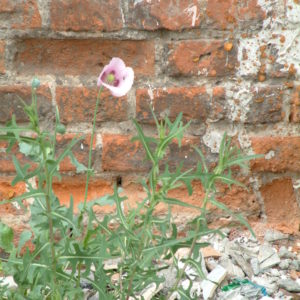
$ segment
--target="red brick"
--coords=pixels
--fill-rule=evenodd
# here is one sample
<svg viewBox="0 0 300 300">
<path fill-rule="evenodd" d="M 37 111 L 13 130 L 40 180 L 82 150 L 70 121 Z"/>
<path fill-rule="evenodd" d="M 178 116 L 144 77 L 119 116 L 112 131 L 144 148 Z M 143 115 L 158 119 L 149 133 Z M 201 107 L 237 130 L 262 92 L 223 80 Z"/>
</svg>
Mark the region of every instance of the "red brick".
<svg viewBox="0 0 300 300">
<path fill-rule="evenodd" d="M 295 123 L 299 123 L 300 121 L 300 86 L 297 86 L 294 91 L 292 96 L 291 103 L 290 121 Z"/>
<path fill-rule="evenodd" d="M 233 186 L 229 188 L 224 185 L 218 187 L 220 192 L 217 196 L 217 199 L 221 202 L 225 204 L 236 213 L 241 213 L 250 220 L 257 220 L 260 213 L 260 206 L 258 200 L 249 184 L 248 179 L 242 178 L 242 182 L 250 189 L 246 190 L 240 187 Z M 205 195 L 201 181 L 192 181 L 193 195 L 188 195 L 188 191 L 184 185 L 169 192 L 168 197 L 179 199 L 182 201 L 189 204 L 201 207 Z M 141 185 L 137 184 L 138 180 L 131 179 L 126 181 L 126 176 L 122 186 L 124 193 L 128 198 L 131 207 L 134 207 L 146 197 L 146 194 Z M 172 213 L 175 219 L 182 223 L 186 220 L 189 220 L 198 213 L 195 209 L 188 208 L 174 205 L 172 208 Z M 208 205 L 211 213 L 208 217 L 209 221 L 219 225 L 221 224 L 228 223 L 228 215 L 226 212 L 218 210 L 214 206 Z M 160 215 L 168 213 L 168 206 L 161 203 L 156 208 L 155 213 Z"/>
<path fill-rule="evenodd" d="M 76 176 L 62 176 L 62 181 L 53 181 L 53 189 L 55 194 L 58 198 L 61 204 L 69 206 L 70 202 L 70 196 L 72 195 L 74 203 L 74 209 L 77 213 L 77 208 L 78 204 L 83 202 L 84 198 L 85 191 L 86 175 L 78 175 Z M 92 177 L 89 182 L 89 188 L 88 192 L 87 201 L 93 200 L 97 198 L 101 197 L 107 194 L 113 194 L 113 183 L 111 180 Z M 109 208 L 111 212 L 111 207 L 101 207 L 101 212 L 108 212 Z"/>
<path fill-rule="evenodd" d="M 97 95 L 97 88 L 75 87 L 64 87 L 60 86 L 56 88 L 56 101 L 59 108 L 61 120 L 64 124 L 65 123 L 91 122 L 93 118 Z M 115 121 L 117 122 L 127 120 L 128 103 L 126 97 L 118 98 L 111 96 L 110 92 L 106 90 L 102 92 L 96 121 L 99 123 L 105 121 Z"/>
<path fill-rule="evenodd" d="M 252 101 L 249 106 L 249 111 L 246 116 L 246 120 L 245 123 L 255 124 L 260 123 L 260 124 L 267 123 L 274 123 L 278 122 L 283 121 L 284 117 L 284 113 L 282 105 L 283 103 L 283 92 L 281 86 L 270 86 L 266 87 L 256 87 L 251 89 L 251 92 L 253 95 Z"/>
<path fill-rule="evenodd" d="M 8 153 L 4 152 L 5 150 L 8 147 L 2 148 L 2 147 L 0 148 L 3 152 L 1 152 L 0 153 L 0 167 L 1 173 L 15 173 L 15 169 L 14 165 L 12 161 L 12 157 L 10 153 Z M 23 154 L 18 153 L 18 151 L 17 147 L 16 147 L 13 152 L 13 153 L 21 164 L 22 166 L 26 161 L 27 163 L 25 156 L 21 155 Z"/>
<path fill-rule="evenodd" d="M 123 25 L 120 4 L 120 0 L 85 0 L 87 1 L 75 0 L 68 1 L 62 0 L 53 0 L 51 3 L 51 28 L 58 31 L 113 31 L 122 29 Z"/>
<path fill-rule="evenodd" d="M 0 123 L 5 123 L 11 119 L 12 114 L 15 114 L 17 122 L 26 122 L 29 120 L 23 110 L 23 107 L 18 97 L 21 97 L 26 103 L 31 104 L 31 87 L 22 85 L 10 85 L 8 86 L 0 86 L 0 103 L 1 107 L 0 114 Z M 37 95 L 38 111 L 41 118 L 49 119 L 53 118 L 53 114 L 51 100 L 52 96 L 50 90 L 48 86 L 42 86 L 37 89 Z"/>
<path fill-rule="evenodd" d="M 289 171 L 298 172 L 300 169 L 300 137 L 279 137 L 264 136 L 260 137 L 252 137 L 252 148 L 256 154 L 264 154 L 268 158 L 263 158 L 257 159 L 251 162 L 251 166 L 253 171 L 263 172 L 265 171 L 276 172 L 282 172 Z"/>
<path fill-rule="evenodd" d="M 139 142 L 131 142 L 131 136 L 112 134 L 104 134 L 102 138 L 103 142 L 102 165 L 102 169 L 105 171 L 130 172 L 144 172 L 149 170 L 151 166 L 149 162 L 145 160 L 145 154 L 144 150 Z M 191 146 L 200 146 L 200 137 L 187 137 L 183 139 L 181 148 L 180 149 L 175 141 L 170 146 L 169 151 L 163 163 L 168 163 L 171 168 L 178 166 L 180 162 L 184 162 L 184 166 L 187 168 L 195 167 L 199 157 Z"/>
<path fill-rule="evenodd" d="M 200 4 L 198 0 L 189 0 L 173 1 L 169 0 L 159 1 L 161 0 L 143 1 L 139 2 L 132 0 L 129 1 L 129 15 L 128 26 L 135 29 L 154 30 L 161 29 L 174 30 L 178 30 L 194 28 L 199 26 L 204 18 L 204 6 Z"/>
<path fill-rule="evenodd" d="M 161 119 L 166 115 L 173 121 L 181 111 L 183 114 L 183 118 L 185 121 L 190 120 L 195 120 L 201 122 L 205 122 L 209 118 L 215 120 L 223 119 L 226 112 L 225 109 L 225 92 L 223 88 L 217 87 L 213 89 L 213 94 L 212 99 L 208 94 L 205 87 L 174 87 L 166 89 L 155 89 L 151 90 L 147 89 L 138 89 L 136 93 L 136 114 L 138 120 L 144 123 L 154 123 L 153 117 L 150 108 L 150 104 L 151 104 L 158 118 Z"/>
<path fill-rule="evenodd" d="M 242 182 L 247 188 L 242 187 L 234 185 L 229 187 L 224 184 L 218 184 L 218 188 L 217 199 L 226 205 L 231 209 L 238 213 L 242 213 L 249 218 L 253 219 L 257 219 L 260 215 L 261 211 L 261 207 L 253 189 L 249 183 L 249 178 L 245 178 L 240 176 L 236 176 L 236 180 Z M 227 214 L 224 212 L 220 212 L 222 215 Z"/>
<path fill-rule="evenodd" d="M 4 74 L 5 72 L 5 41 L 1 41 L 0 39 L 0 74 Z"/>
<path fill-rule="evenodd" d="M 294 192 L 292 181 L 290 178 L 283 178 L 279 179 L 276 179 L 269 183 L 263 186 L 260 190 L 262 196 L 264 201 L 265 210 L 267 217 L 268 223 L 275 223 L 277 227 L 284 227 L 292 233 L 298 232 L 300 223 L 300 212 Z"/>
<path fill-rule="evenodd" d="M 208 17 L 208 23 L 213 23 L 213 27 L 220 29 L 232 29 L 237 27 L 242 28 L 247 28 L 250 22 L 254 24 L 259 23 L 259 24 L 266 18 L 265 13 L 259 5 L 257 0 L 218 0 L 207 0 L 207 4 L 206 13 Z"/>
<path fill-rule="evenodd" d="M 87 167 L 88 165 L 88 158 L 89 148 L 91 136 L 90 134 L 86 134 L 77 133 L 79 134 L 72 133 L 68 133 L 66 134 L 57 136 L 57 155 L 58 155 L 63 152 L 72 139 L 76 137 L 83 137 L 84 139 L 77 143 L 72 149 L 72 151 L 74 155 L 79 162 L 83 164 Z M 71 162 L 68 156 L 61 162 L 60 167 L 60 171 L 63 172 L 68 172 L 73 171 L 73 173 L 76 169 L 76 168 Z M 94 164 L 95 160 L 96 140 L 96 136 L 94 136 L 92 156 L 92 164 Z"/>
<path fill-rule="evenodd" d="M 38 9 L 37 0 L 0 0 L 0 15 L 1 19 L 0 28 L 26 29 L 33 29 L 40 28 L 42 25 L 41 17 Z"/>
<path fill-rule="evenodd" d="M 236 63 L 237 61 L 235 47 L 228 53 L 224 48 L 224 41 L 217 40 L 207 41 L 209 40 L 195 41 L 188 40 L 190 41 L 184 41 L 168 44 L 168 55 L 167 59 L 169 63 L 166 72 L 173 76 L 182 75 L 201 75 L 214 77 L 217 76 L 224 76 L 234 74 Z"/>
<path fill-rule="evenodd" d="M 6 200 L 12 199 L 12 198 L 22 194 L 25 192 L 26 188 L 25 183 L 21 182 L 16 184 L 15 186 L 11 186 L 11 183 L 13 179 L 13 177 L 9 177 L 3 176 L 4 177 L 0 177 L 0 216 L 11 214 L 16 215 L 21 213 L 21 210 L 18 210 L 14 205 L 9 203 L 7 204 L 2 204 L 1 201 Z"/>
<path fill-rule="evenodd" d="M 154 74 L 154 43 L 149 41 L 134 41 L 90 40 L 60 40 L 38 39 L 27 39 L 20 41 L 17 45 L 17 52 L 14 62 L 14 66 L 19 73 L 26 74 L 46 74 L 69 75 L 88 75 L 90 78 L 94 76 L 96 80 L 103 67 L 109 62 L 112 57 L 120 57 L 124 60 L 126 64 L 134 69 L 136 75 L 143 75 L 148 76 Z"/>
<path fill-rule="evenodd" d="M 76 144 L 73 148 L 72 152 L 79 162 L 84 164 L 86 167 L 88 164 L 88 157 L 89 147 L 91 135 L 78 133 L 79 134 L 71 133 L 67 133 L 63 135 L 57 135 L 56 154 L 58 156 L 62 153 L 74 137 L 83 137 L 84 139 Z M 22 166 L 26 163 L 30 163 L 35 169 L 36 165 L 22 154 L 21 154 L 16 143 L 12 150 L 10 154 L 5 152 L 8 144 L 5 142 L 1 142 L 0 147 L 0 167 L 1 173 L 15 173 L 15 169 L 14 165 L 12 161 L 12 153 L 16 156 Z M 61 172 L 75 172 L 76 168 L 70 161 L 69 157 L 65 157 L 65 158 L 60 164 L 60 168 L 59 168 Z M 92 154 L 92 163 L 96 162 L 95 161 L 96 151 L 96 137 L 94 137 L 93 149 Z"/>
</svg>

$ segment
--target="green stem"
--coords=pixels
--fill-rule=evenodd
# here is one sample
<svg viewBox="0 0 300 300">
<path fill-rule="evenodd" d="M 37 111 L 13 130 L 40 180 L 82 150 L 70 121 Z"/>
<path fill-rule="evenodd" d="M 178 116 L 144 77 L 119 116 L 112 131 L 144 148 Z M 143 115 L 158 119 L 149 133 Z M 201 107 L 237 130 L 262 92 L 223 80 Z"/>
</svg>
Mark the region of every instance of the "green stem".
<svg viewBox="0 0 300 300">
<path fill-rule="evenodd" d="M 45 148 L 43 136 L 41 136 L 41 134 L 39 126 L 39 120 L 37 108 L 37 103 L 36 90 L 37 89 L 33 88 L 32 93 L 33 101 L 36 117 L 36 131 L 38 135 L 38 138 L 40 141 L 41 148 L 43 156 L 45 176 L 45 182 L 46 186 L 44 187 L 47 213 L 49 225 L 49 234 L 52 262 L 53 280 L 54 286 L 56 283 L 56 259 L 54 243 L 55 243 L 54 239 L 53 222 L 51 215 L 51 199 L 52 179 L 48 169 L 46 161 L 48 157 L 47 156 L 46 148 Z"/>
<path fill-rule="evenodd" d="M 86 209 L 87 197 L 88 193 L 89 181 L 91 174 L 92 155 L 93 143 L 95 132 L 96 119 L 99 105 L 100 101 L 100 96 L 103 89 L 102 85 L 99 89 L 97 96 L 95 109 L 94 111 L 93 124 L 91 136 L 89 149 L 88 164 L 87 176 L 86 181 L 84 198 L 83 209 L 80 214 L 79 219 L 80 220 L 82 220 L 83 216 L 83 212 L 84 213 Z M 81 272 L 81 263 L 80 261 L 77 267 L 77 273 L 78 273 L 76 285 L 78 287 L 80 286 Z"/>
<path fill-rule="evenodd" d="M 188 262 L 192 256 L 193 253 L 196 245 L 197 240 L 199 235 L 198 235 L 200 228 L 200 222 L 198 221 L 196 229 L 196 233 L 194 238 L 193 238 L 191 246 L 189 251 L 188 258 L 185 263 L 183 267 L 180 271 L 178 275 L 178 277 L 170 293 L 167 298 L 167 299 L 171 297 L 172 292 L 176 291 L 180 282 L 181 281 L 186 269 L 188 265 Z M 202 206 L 201 210 L 205 211 L 204 212 L 205 218 L 204 218 L 206 221 L 206 207 L 208 202 L 210 190 L 211 188 L 212 182 L 210 182 L 206 191 Z"/>
<path fill-rule="evenodd" d="M 141 240 L 138 251 L 137 260 L 136 258 L 136 263 L 132 271 L 129 281 L 126 300 L 128 300 L 129 299 L 132 288 L 133 281 L 139 261 L 141 258 L 143 249 L 145 248 L 145 244 L 149 243 L 148 242 L 148 237 L 146 233 L 146 228 L 148 230 L 150 217 L 152 214 L 156 205 L 155 200 L 156 191 L 157 185 L 157 179 L 159 171 L 158 165 L 155 163 L 152 168 L 151 173 L 152 184 L 151 191 L 152 191 L 150 201 L 150 207 L 148 207 L 146 214 Z"/>
<path fill-rule="evenodd" d="M 98 93 L 96 103 L 95 112 L 94 110 L 93 124 L 91 136 L 89 151 L 88 164 L 87 176 L 85 188 L 84 202 L 83 207 L 83 211 L 85 211 L 86 207 L 87 198 L 88 192 L 89 181 L 91 174 L 92 153 L 94 136 L 95 132 L 96 118 L 100 100 L 100 96 L 103 89 L 103 86 L 101 86 Z"/>
<path fill-rule="evenodd" d="M 196 234 L 194 238 L 193 239 L 190 250 L 188 256 L 188 258 L 185 263 L 183 267 L 180 271 L 177 279 L 170 293 L 167 297 L 167 299 L 170 298 L 171 295 L 173 291 L 176 291 L 181 280 L 183 276 L 188 265 L 188 262 L 192 256 L 194 249 L 196 245 L 196 240 L 197 242 L 198 235 Z M 200 228 L 200 224 L 198 221 L 196 231 L 197 234 L 199 232 Z"/>
</svg>

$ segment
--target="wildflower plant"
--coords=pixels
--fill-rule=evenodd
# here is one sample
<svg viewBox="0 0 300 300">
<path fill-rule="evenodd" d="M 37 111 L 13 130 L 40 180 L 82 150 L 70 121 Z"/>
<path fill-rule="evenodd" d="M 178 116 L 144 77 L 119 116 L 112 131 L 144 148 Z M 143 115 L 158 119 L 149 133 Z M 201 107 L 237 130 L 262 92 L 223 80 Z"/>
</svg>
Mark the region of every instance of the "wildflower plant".
<svg viewBox="0 0 300 300">
<path fill-rule="evenodd" d="M 12 275 L 17 285 L 13 290 L 1 285 L 0 291 L 1 299 L 83 299 L 83 282 L 88 283 L 93 290 L 99 294 L 99 299 L 138 299 L 144 289 L 154 284 L 157 288 L 165 279 L 159 272 L 169 267 L 170 263 L 174 264 L 177 274 L 177 279 L 172 289 L 161 299 L 167 299 L 173 292 L 177 292 L 181 299 L 191 299 L 190 290 L 184 290 L 180 284 L 185 275 L 186 266 L 192 267 L 200 277 L 204 277 L 199 264 L 199 248 L 209 245 L 201 241 L 201 237 L 210 234 L 222 234 L 219 228 L 210 229 L 207 219 L 208 207 L 209 203 L 225 211 L 251 230 L 244 218 L 231 212 L 227 207 L 215 198 L 216 182 L 222 182 L 229 185 L 240 183 L 232 178 L 231 167 L 236 166 L 244 167 L 253 156 L 243 156 L 225 135 L 221 144 L 218 162 L 215 168 L 210 171 L 203 154 L 198 148 L 199 161 L 195 168 L 186 170 L 181 162 L 173 171 L 164 163 L 170 144 L 175 141 L 181 146 L 183 135 L 189 123 L 184 125 L 181 114 L 173 121 L 166 118 L 160 122 L 152 111 L 157 133 L 156 137 L 146 136 L 137 121 L 133 120 L 137 133 L 132 141 L 139 141 L 146 153 L 146 158 L 151 164 L 151 172 L 140 182 L 146 193 L 145 199 L 133 206 L 125 214 L 123 208 L 128 199 L 120 194 L 120 190 L 115 186 L 113 194 L 87 201 L 89 181 L 93 173 L 92 166 L 92 147 L 95 130 L 96 116 L 103 87 L 109 89 L 114 96 L 121 97 L 130 90 L 134 79 L 134 73 L 120 58 L 113 58 L 100 74 L 98 81 L 99 90 L 94 114 L 88 161 L 88 166 L 79 163 L 72 152 L 73 147 L 84 138 L 77 135 L 65 148 L 63 152 L 57 153 L 56 136 L 65 134 L 65 128 L 61 121 L 57 107 L 54 131 L 41 129 L 37 108 L 37 90 L 40 83 L 35 77 L 32 83 L 32 102 L 30 106 L 21 100 L 29 121 L 25 126 L 17 125 L 15 116 L 1 129 L 0 139 L 8 142 L 7 152 L 12 152 L 12 148 L 17 145 L 20 152 L 27 157 L 28 163 L 22 165 L 13 153 L 12 159 L 17 173 L 11 185 L 25 181 L 28 192 L 2 203 L 16 202 L 23 207 L 23 200 L 32 198 L 30 223 L 31 229 L 23 231 L 19 239 L 18 246 L 13 244 L 13 230 L 0 222 L 0 247 L 10 255 L 6 258 L 1 258 L 1 266 L 5 275 Z M 79 213 L 74 213 L 72 195 L 68 207 L 61 205 L 53 190 L 53 180 L 61 178 L 59 166 L 65 157 L 69 157 L 78 172 L 87 172 L 84 200 L 78 207 Z M 205 190 L 205 198 L 196 206 L 169 196 L 169 192 L 184 184 L 191 195 L 193 182 L 200 180 Z M 197 212 L 196 217 L 189 222 L 189 228 L 184 237 L 178 237 L 177 227 L 172 217 L 171 209 L 173 205 L 192 208 Z M 94 206 L 114 205 L 114 212 L 106 215 L 100 220 L 94 212 Z M 183 265 L 180 269 L 175 254 L 182 247 L 191 249 Z M 154 211 L 161 202 L 168 207 L 168 213 L 164 216 L 157 216 Z M 115 268 L 108 268 L 106 263 L 112 259 L 116 264 Z M 35 247 L 31 252 L 25 245 L 29 240 Z"/>
</svg>

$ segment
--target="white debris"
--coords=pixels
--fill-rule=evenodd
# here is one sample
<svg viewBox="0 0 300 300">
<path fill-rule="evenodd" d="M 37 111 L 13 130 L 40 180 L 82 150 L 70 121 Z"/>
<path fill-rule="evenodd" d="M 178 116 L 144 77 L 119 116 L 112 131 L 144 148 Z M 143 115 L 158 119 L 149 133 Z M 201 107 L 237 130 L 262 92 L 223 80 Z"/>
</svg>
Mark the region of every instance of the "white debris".
<svg viewBox="0 0 300 300">
<path fill-rule="evenodd" d="M 214 294 L 216 289 L 220 283 L 224 280 L 227 274 L 227 270 L 222 267 L 223 266 L 218 265 L 215 269 L 208 274 L 207 279 L 202 282 L 201 287 L 203 291 L 203 297 L 205 300 L 208 299 L 212 298 Z"/>
</svg>

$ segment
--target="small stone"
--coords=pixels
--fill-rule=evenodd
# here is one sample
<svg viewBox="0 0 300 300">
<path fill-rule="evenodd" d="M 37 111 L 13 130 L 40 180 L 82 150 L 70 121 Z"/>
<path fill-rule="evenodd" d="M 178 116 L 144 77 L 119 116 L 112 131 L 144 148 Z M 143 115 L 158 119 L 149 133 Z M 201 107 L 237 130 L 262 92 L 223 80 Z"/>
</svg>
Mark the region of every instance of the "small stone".
<svg viewBox="0 0 300 300">
<path fill-rule="evenodd" d="M 222 256 L 222 254 L 220 252 L 209 246 L 209 247 L 202 248 L 201 251 L 202 255 L 204 258 L 211 257 L 218 258 Z"/>
<path fill-rule="evenodd" d="M 264 239 L 264 240 L 268 242 L 272 242 L 285 239 L 288 239 L 289 235 L 287 234 L 285 234 L 275 230 L 268 229 L 265 234 Z"/>
<path fill-rule="evenodd" d="M 277 278 L 276 280 L 274 280 L 271 278 L 257 277 L 253 277 L 252 279 L 254 283 L 258 284 L 258 285 L 266 288 L 267 292 L 269 295 L 274 294 L 277 290 L 278 288 L 276 282 Z"/>
<path fill-rule="evenodd" d="M 290 273 L 290 277 L 295 280 L 299 279 L 300 277 L 300 272 L 294 271 L 296 270 L 291 270 Z"/>
<path fill-rule="evenodd" d="M 265 244 L 260 247 L 260 248 L 258 256 L 258 260 L 260 264 L 260 270 L 264 270 L 272 267 L 280 263 L 280 259 L 278 255 L 274 249 L 269 245 L 267 244 Z"/>
<path fill-rule="evenodd" d="M 0 285 L 3 286 L 8 285 L 6 286 L 10 289 L 17 288 L 17 285 L 13 278 L 13 276 L 8 276 L 6 277 L 0 277 L 0 281 L 1 281 Z"/>
<path fill-rule="evenodd" d="M 240 294 L 240 292 L 241 288 L 234 288 L 236 289 L 224 292 L 219 293 L 219 294 L 217 299 L 228 300 L 247 300 L 249 299 Z"/>
<path fill-rule="evenodd" d="M 260 264 L 260 269 L 263 270 L 270 268 L 279 264 L 280 263 L 280 259 L 278 255 L 277 254 L 276 252 L 274 255 L 273 255 L 269 258 Z"/>
<path fill-rule="evenodd" d="M 300 292 L 300 284 L 299 284 L 295 281 L 291 279 L 283 279 L 278 281 L 280 287 L 290 292 L 294 292 L 296 293 Z"/>
<path fill-rule="evenodd" d="M 212 271 L 218 264 L 218 263 L 215 259 L 211 258 L 209 258 L 205 260 L 207 269 L 210 271 Z"/>
<path fill-rule="evenodd" d="M 253 274 L 253 273 L 252 269 L 250 265 L 245 259 L 242 255 L 237 254 L 236 252 L 232 252 L 231 255 L 232 257 L 235 261 L 241 268 L 248 277 L 251 278 Z"/>
<path fill-rule="evenodd" d="M 214 294 L 216 289 L 221 282 L 225 279 L 227 272 L 222 266 L 218 265 L 215 269 L 208 274 L 207 279 L 208 280 L 204 280 L 201 284 L 201 287 L 203 291 L 203 296 L 204 300 L 212 298 Z"/>
<path fill-rule="evenodd" d="M 290 265 L 290 269 L 298 271 L 300 271 L 300 260 L 293 260 Z"/>
<path fill-rule="evenodd" d="M 89 295 L 88 298 L 88 300 L 99 300 L 100 299 L 99 292 L 94 293 L 93 295 Z"/>
<path fill-rule="evenodd" d="M 279 250 L 278 254 L 280 258 L 293 258 L 296 256 L 293 253 L 288 250 L 285 246 L 281 246 Z"/>
<path fill-rule="evenodd" d="M 279 268 L 283 270 L 287 270 L 289 268 L 291 261 L 291 259 L 283 259 L 285 260 L 281 260 L 281 262 L 279 264 Z"/>
<path fill-rule="evenodd" d="M 237 278 L 244 278 L 245 276 L 244 272 L 243 271 L 240 267 L 236 265 L 228 258 L 221 258 L 219 264 L 224 267 L 227 271 L 228 277 Z"/>
<path fill-rule="evenodd" d="M 128 298 L 131 300 L 137 299 L 142 300 L 150 300 L 163 288 L 163 284 L 159 284 L 158 286 L 154 283 L 152 283 L 149 285 L 142 291 L 140 296 L 130 297 Z"/>
<path fill-rule="evenodd" d="M 269 270 L 270 274 L 271 275 L 276 277 L 280 277 L 281 275 L 280 273 L 277 269 L 273 268 L 272 268 Z"/>
<path fill-rule="evenodd" d="M 258 259 L 259 263 L 265 262 L 264 261 L 272 256 L 275 252 L 275 250 L 268 244 L 264 244 L 260 246 L 259 250 Z"/>
<path fill-rule="evenodd" d="M 254 275 L 258 275 L 260 272 L 259 262 L 257 258 L 255 257 L 250 260 L 250 264 L 252 268 Z"/>
<path fill-rule="evenodd" d="M 164 286 L 164 290 L 165 288 L 167 292 L 168 291 L 173 287 L 175 283 L 177 278 L 176 279 L 177 272 L 176 268 L 173 266 L 168 267 L 170 268 L 164 269 L 158 272 L 158 276 L 160 277 L 164 277 L 165 279 Z"/>
<path fill-rule="evenodd" d="M 104 270 L 116 270 L 118 269 L 118 265 L 121 261 L 121 258 L 118 258 L 114 259 L 110 259 L 105 261 L 104 264 Z"/>
</svg>

